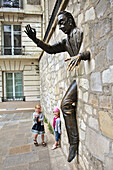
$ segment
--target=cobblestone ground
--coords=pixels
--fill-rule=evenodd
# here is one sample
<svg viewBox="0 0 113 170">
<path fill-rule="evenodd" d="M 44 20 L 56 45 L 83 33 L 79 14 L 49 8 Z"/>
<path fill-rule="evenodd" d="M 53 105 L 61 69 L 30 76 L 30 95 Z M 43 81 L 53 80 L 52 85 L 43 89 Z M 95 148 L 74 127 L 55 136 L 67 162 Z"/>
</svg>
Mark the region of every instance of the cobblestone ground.
<svg viewBox="0 0 113 170">
<path fill-rule="evenodd" d="M 45 139 L 47 143 L 46 147 L 42 147 L 40 135 L 38 139 L 39 145 L 38 147 L 35 147 L 33 143 L 33 135 L 30 131 L 32 126 L 32 113 L 14 113 L 12 114 L 6 114 L 0 115 L 0 170 L 51 170 L 72 170 L 72 169 L 66 159 L 60 147 L 53 151 L 52 152 L 51 147 L 54 142 L 54 140 L 53 135 L 50 134 L 47 127 L 47 124 L 45 124 L 45 131 L 46 129 Z"/>
</svg>

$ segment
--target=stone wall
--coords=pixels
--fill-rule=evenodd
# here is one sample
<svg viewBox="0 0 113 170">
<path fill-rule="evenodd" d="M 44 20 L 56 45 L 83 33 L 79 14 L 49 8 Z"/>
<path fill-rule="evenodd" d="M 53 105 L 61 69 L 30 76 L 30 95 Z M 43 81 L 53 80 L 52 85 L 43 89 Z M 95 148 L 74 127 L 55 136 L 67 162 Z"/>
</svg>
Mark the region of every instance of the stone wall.
<svg viewBox="0 0 113 170">
<path fill-rule="evenodd" d="M 80 143 L 79 148 L 79 164 L 77 164 L 77 160 L 75 158 L 72 162 L 73 169 L 88 170 L 112 170 L 113 166 L 113 102 L 113 38 L 113 4 L 112 0 L 88 0 L 84 1 L 80 0 L 70 0 L 66 10 L 72 13 L 75 19 L 78 28 L 84 32 L 83 42 L 80 51 L 90 50 L 91 54 L 91 58 L 90 62 L 86 61 L 81 61 L 79 68 L 74 69 L 72 72 L 67 71 L 67 67 L 68 63 L 63 62 L 68 57 L 68 53 L 64 53 L 52 55 L 44 53 L 40 62 L 41 88 L 41 104 L 45 115 L 52 125 L 53 115 L 52 111 L 54 107 L 58 106 L 59 108 L 62 99 L 66 91 L 73 80 L 76 79 L 78 86 L 78 95 L 77 118 L 78 122 Z M 61 112 L 62 135 L 61 136 L 61 146 L 66 156 L 68 155 L 68 140 L 63 117 Z M 55 31 L 51 38 L 49 43 L 52 44 L 61 39 L 64 35 L 57 26 Z"/>
</svg>

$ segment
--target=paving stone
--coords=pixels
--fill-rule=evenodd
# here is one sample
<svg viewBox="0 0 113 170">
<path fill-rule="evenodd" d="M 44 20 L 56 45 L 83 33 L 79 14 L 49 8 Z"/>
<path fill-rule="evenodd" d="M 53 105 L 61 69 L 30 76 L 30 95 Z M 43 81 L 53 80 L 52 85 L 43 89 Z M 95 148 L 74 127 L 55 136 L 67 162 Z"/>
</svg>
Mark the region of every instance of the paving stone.
<svg viewBox="0 0 113 170">
<path fill-rule="evenodd" d="M 13 155 L 23 153 L 30 152 L 30 147 L 32 146 L 28 145 L 23 145 L 25 146 L 15 147 L 11 148 L 9 152 L 9 155 Z"/>
<path fill-rule="evenodd" d="M 11 147 L 22 146 L 28 144 L 28 138 L 24 138 L 20 139 L 16 138 L 18 139 L 15 138 L 15 140 L 14 138 L 10 146 Z"/>
<path fill-rule="evenodd" d="M 42 149 L 39 153 L 39 160 L 44 160 L 48 158 L 49 158 L 49 151 L 47 150 L 43 150 L 42 152 Z"/>
<path fill-rule="evenodd" d="M 27 153 L 16 155 L 11 156 L 7 157 L 5 161 L 4 162 L 4 167 L 17 166 L 18 165 L 25 164 L 30 162 L 34 162 L 39 160 L 39 156 L 38 156 L 37 152 L 30 152 L 32 153 Z"/>
<path fill-rule="evenodd" d="M 29 170 L 29 164 L 24 164 L 26 165 L 15 166 L 3 168 L 3 170 Z"/>
<path fill-rule="evenodd" d="M 38 170 L 36 169 L 43 170 L 52 170 L 51 167 L 49 159 L 47 159 L 43 161 L 39 161 L 31 163 L 30 162 L 29 169 L 30 170 Z"/>
</svg>

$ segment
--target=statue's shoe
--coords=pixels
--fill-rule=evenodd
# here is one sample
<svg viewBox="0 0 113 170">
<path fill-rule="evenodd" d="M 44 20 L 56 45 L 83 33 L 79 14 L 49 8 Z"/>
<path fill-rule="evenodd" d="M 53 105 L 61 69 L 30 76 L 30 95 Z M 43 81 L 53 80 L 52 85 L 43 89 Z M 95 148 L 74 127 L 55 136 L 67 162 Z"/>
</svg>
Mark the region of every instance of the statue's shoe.
<svg viewBox="0 0 113 170">
<path fill-rule="evenodd" d="M 72 144 L 74 145 L 71 144 L 69 148 L 68 162 L 70 162 L 74 159 L 77 154 L 78 148 L 78 144 Z"/>
</svg>

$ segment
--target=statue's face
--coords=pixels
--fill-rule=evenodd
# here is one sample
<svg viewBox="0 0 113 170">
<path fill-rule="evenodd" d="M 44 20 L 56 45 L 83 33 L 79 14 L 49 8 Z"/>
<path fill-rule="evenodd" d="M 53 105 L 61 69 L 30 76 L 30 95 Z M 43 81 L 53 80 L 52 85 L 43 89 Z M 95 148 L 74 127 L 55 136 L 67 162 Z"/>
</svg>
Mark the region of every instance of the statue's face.
<svg viewBox="0 0 113 170">
<path fill-rule="evenodd" d="M 68 19 L 64 14 L 60 14 L 60 16 L 59 14 L 57 18 L 58 20 L 59 29 L 61 29 L 65 34 L 69 34 L 71 31 L 73 27 L 72 23 L 71 25 L 70 22 L 69 23 Z"/>
</svg>

